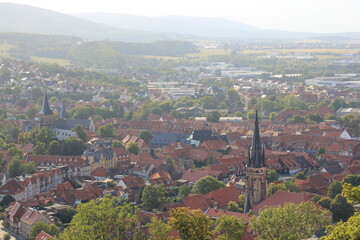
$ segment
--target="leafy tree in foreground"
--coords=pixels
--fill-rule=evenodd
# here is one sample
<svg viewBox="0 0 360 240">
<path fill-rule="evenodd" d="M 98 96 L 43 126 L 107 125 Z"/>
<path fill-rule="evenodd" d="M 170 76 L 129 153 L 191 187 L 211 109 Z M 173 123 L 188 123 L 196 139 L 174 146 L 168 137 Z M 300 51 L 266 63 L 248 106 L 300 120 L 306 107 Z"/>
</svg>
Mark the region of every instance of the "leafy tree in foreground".
<svg viewBox="0 0 360 240">
<path fill-rule="evenodd" d="M 360 174 L 352 174 L 347 176 L 341 181 L 344 183 L 348 183 L 355 187 L 360 185 Z"/>
<path fill-rule="evenodd" d="M 81 240 L 106 239 L 139 239 L 140 229 L 138 227 L 138 216 L 134 207 L 129 204 L 120 205 L 113 197 L 106 196 L 101 199 L 91 200 L 90 202 L 78 205 L 77 209 L 77 213 L 73 218 L 70 224 L 60 236 L 60 240 L 76 240 L 83 239 Z"/>
<path fill-rule="evenodd" d="M 246 227 L 244 221 L 240 218 L 232 216 L 220 216 L 220 217 L 216 219 L 216 223 L 215 232 L 219 234 L 221 234 L 215 239 L 220 240 L 236 240 L 240 239 L 244 232 Z"/>
<path fill-rule="evenodd" d="M 333 183 L 329 185 L 328 190 L 328 196 L 332 197 L 330 198 L 334 198 L 339 194 L 341 194 L 342 190 L 342 186 L 341 182 L 337 181 L 333 182 Z"/>
<path fill-rule="evenodd" d="M 348 183 L 344 183 L 343 186 L 343 190 L 342 195 L 351 203 L 360 203 L 360 185 L 358 186 L 352 186 L 352 185 Z"/>
<path fill-rule="evenodd" d="M 36 222 L 32 227 L 30 233 L 30 237 L 35 237 L 42 231 L 43 231 L 55 237 L 59 236 L 60 232 L 60 230 L 56 225 L 52 224 L 48 224 L 44 222 Z"/>
<path fill-rule="evenodd" d="M 328 235 L 321 238 L 321 240 L 356 240 L 360 239 L 360 213 L 356 213 L 355 215 L 351 217 L 345 222 L 340 222 L 333 226 L 334 225 L 330 225 L 326 228 L 329 233 Z"/>
<path fill-rule="evenodd" d="M 326 209 L 330 209 L 331 203 L 332 202 L 330 198 L 328 197 L 322 197 L 317 203 L 322 207 Z"/>
<path fill-rule="evenodd" d="M 220 189 L 226 186 L 225 185 L 223 182 L 218 181 L 215 177 L 211 176 L 205 176 L 194 183 L 191 193 L 196 194 L 201 194 L 205 195 L 212 191 Z"/>
<path fill-rule="evenodd" d="M 243 209 L 239 207 L 239 206 L 236 202 L 232 201 L 229 201 L 227 208 L 228 211 L 237 212 L 241 212 L 242 214 L 243 210 Z"/>
<path fill-rule="evenodd" d="M 258 240 L 268 240 L 279 239 L 296 240 L 305 238 L 309 238 L 318 230 L 323 228 L 331 223 L 331 215 L 329 211 L 320 209 L 313 202 L 307 201 L 309 202 L 304 202 L 298 205 L 290 203 L 285 204 L 284 207 L 273 207 L 267 208 L 261 211 L 258 217 L 252 219 L 251 224 L 252 229 L 258 234 Z"/>
<path fill-rule="evenodd" d="M 148 225 L 149 235 L 149 239 L 152 240 L 174 240 L 174 237 L 170 236 L 172 229 L 169 225 L 163 222 L 156 217 L 153 217 Z"/>
<path fill-rule="evenodd" d="M 165 187 L 162 185 L 151 185 L 153 184 L 146 186 L 143 191 L 141 199 L 143 206 L 144 209 L 150 211 L 159 207 L 160 204 L 166 201 L 166 195 L 167 193 Z"/>
<path fill-rule="evenodd" d="M 211 219 L 199 210 L 191 210 L 187 208 L 174 208 L 170 210 L 169 225 L 174 229 L 179 232 L 180 239 L 185 240 L 206 240 L 211 239 L 212 234 L 210 230 L 211 223 Z"/>
<path fill-rule="evenodd" d="M 354 214 L 354 210 L 353 206 L 349 203 L 347 201 L 345 197 L 340 194 L 335 197 L 335 198 L 331 203 L 330 210 L 333 214 L 333 220 L 334 222 L 341 221 L 339 220 L 345 221 Z"/>
</svg>

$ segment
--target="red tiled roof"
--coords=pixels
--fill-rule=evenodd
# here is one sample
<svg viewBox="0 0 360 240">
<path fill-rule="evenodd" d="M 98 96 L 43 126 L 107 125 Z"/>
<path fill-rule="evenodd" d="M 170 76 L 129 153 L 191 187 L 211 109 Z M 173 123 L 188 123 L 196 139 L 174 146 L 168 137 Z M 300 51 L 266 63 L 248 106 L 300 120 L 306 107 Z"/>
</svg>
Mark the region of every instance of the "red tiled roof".
<svg viewBox="0 0 360 240">
<path fill-rule="evenodd" d="M 211 192 L 206 195 L 207 198 L 215 200 L 219 208 L 222 208 L 227 206 L 230 201 L 237 202 L 239 202 L 239 197 L 240 193 L 238 189 L 234 186 L 229 186 L 231 187 L 227 187 L 217 190 Z"/>
<path fill-rule="evenodd" d="M 213 218 L 217 218 L 221 216 L 232 216 L 243 219 L 247 224 L 250 220 L 250 216 L 247 214 L 240 213 L 236 212 L 229 211 L 218 209 L 212 208 L 208 208 L 205 212 L 206 215 Z"/>
<path fill-rule="evenodd" d="M 282 206 L 286 203 L 290 203 L 299 204 L 305 201 L 308 201 L 312 198 L 308 197 L 305 193 L 299 193 L 283 191 L 277 191 L 276 193 L 259 203 L 255 205 L 254 205 L 252 209 L 256 212 L 257 212 L 262 209 L 268 207 Z"/>
<path fill-rule="evenodd" d="M 36 236 L 35 240 L 44 240 L 53 239 L 55 238 L 45 232 L 43 231 L 42 231 Z"/>
</svg>

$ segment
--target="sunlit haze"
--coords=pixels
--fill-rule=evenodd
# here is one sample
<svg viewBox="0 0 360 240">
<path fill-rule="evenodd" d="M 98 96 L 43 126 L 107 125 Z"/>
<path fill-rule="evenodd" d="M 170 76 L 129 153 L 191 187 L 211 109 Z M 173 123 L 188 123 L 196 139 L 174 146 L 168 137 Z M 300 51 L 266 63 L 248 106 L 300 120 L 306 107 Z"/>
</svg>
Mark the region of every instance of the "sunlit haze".
<svg viewBox="0 0 360 240">
<path fill-rule="evenodd" d="M 1 2 L 7 2 L 25 4 L 44 8 L 68 14 L 90 12 L 100 12 L 130 14 L 148 16 L 175 15 L 184 16 L 193 16 L 212 17 L 229 19 L 261 28 L 309 32 L 360 32 L 360 0 L 256 0 L 249 1 L 241 0 L 225 0 L 221 1 L 209 0 L 135 0 L 128 1 L 108 0 L 97 1 L 71 0 L 54 1 L 44 0 L 15 0 L 13 1 L 0 1 Z"/>
</svg>

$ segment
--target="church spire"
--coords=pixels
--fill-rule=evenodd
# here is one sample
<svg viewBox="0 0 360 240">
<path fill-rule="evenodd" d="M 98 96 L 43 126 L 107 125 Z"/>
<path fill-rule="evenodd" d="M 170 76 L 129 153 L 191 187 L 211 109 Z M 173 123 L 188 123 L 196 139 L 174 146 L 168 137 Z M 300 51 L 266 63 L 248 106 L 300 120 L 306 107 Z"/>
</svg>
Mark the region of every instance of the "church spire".
<svg viewBox="0 0 360 240">
<path fill-rule="evenodd" d="M 45 89 L 44 95 L 42 107 L 39 113 L 43 115 L 48 115 L 53 114 L 53 113 L 49 106 L 47 91 Z"/>
<path fill-rule="evenodd" d="M 251 208 L 251 201 L 250 196 L 251 192 L 248 192 L 248 194 L 246 194 L 246 198 L 244 206 L 244 213 L 247 214 Z"/>
<path fill-rule="evenodd" d="M 251 147 L 249 152 L 248 167 L 256 168 L 260 168 L 265 166 L 265 154 L 264 149 L 261 143 L 260 132 L 259 127 L 258 114 L 257 109 L 255 113 L 255 118 L 254 125 L 252 142 Z"/>
<path fill-rule="evenodd" d="M 65 106 L 64 99 L 62 99 L 60 112 L 59 114 L 59 118 L 66 119 L 67 117 L 66 110 Z"/>
</svg>

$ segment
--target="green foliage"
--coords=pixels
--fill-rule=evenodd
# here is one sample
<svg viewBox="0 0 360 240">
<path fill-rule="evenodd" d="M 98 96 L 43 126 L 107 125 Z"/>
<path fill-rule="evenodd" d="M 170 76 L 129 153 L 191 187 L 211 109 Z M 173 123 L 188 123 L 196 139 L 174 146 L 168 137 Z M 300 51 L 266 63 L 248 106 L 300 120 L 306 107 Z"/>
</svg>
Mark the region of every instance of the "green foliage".
<svg viewBox="0 0 360 240">
<path fill-rule="evenodd" d="M 349 183 L 344 182 L 343 187 L 342 195 L 351 203 L 360 203 L 360 185 L 356 186 L 354 186 Z"/>
<path fill-rule="evenodd" d="M 215 177 L 211 176 L 205 176 L 194 183 L 191 193 L 196 194 L 201 194 L 205 195 L 212 191 L 220 189 L 225 187 L 225 184 L 222 182 L 218 181 Z"/>
<path fill-rule="evenodd" d="M 320 195 L 316 195 L 312 197 L 312 199 L 314 202 L 318 202 L 322 197 Z"/>
<path fill-rule="evenodd" d="M 127 147 L 126 150 L 127 152 L 132 153 L 136 155 L 138 154 L 140 149 L 139 148 L 138 144 L 134 142 L 130 142 Z"/>
<path fill-rule="evenodd" d="M 336 222 L 341 221 L 339 220 L 345 221 L 354 214 L 354 210 L 353 206 L 349 203 L 347 201 L 345 197 L 344 197 L 340 194 L 339 193 L 331 203 L 330 210 L 333 214 L 333 221 Z"/>
<path fill-rule="evenodd" d="M 340 98 L 335 98 L 337 99 L 334 99 L 328 107 L 335 112 L 341 108 L 345 108 L 348 107 L 348 106 L 344 99 Z"/>
<path fill-rule="evenodd" d="M 356 114 L 347 114 L 341 117 L 340 118 L 340 122 L 343 126 L 353 128 L 358 128 L 360 123 L 360 116 Z"/>
<path fill-rule="evenodd" d="M 239 207 L 239 206 L 236 202 L 232 201 L 229 201 L 227 208 L 228 211 L 237 212 L 238 212 L 242 213 L 243 211 L 243 209 Z"/>
<path fill-rule="evenodd" d="M 47 233 L 52 236 L 56 237 L 59 236 L 60 232 L 60 229 L 56 226 L 53 224 L 48 224 L 44 222 L 36 222 L 32 227 L 29 236 L 34 238 L 35 237 L 42 231 L 46 232 Z"/>
<path fill-rule="evenodd" d="M 0 205 L 2 208 L 6 208 L 9 204 L 10 203 L 16 200 L 11 196 L 9 195 L 5 195 L 0 203 Z"/>
<path fill-rule="evenodd" d="M 37 142 L 37 143 L 33 149 L 34 154 L 39 155 L 47 155 L 47 152 L 46 148 L 45 143 L 41 142 Z"/>
<path fill-rule="evenodd" d="M 171 235 L 172 228 L 167 224 L 163 222 L 156 217 L 153 217 L 148 225 L 149 233 L 149 239 L 152 240 L 174 240 L 174 237 L 172 236 Z"/>
<path fill-rule="evenodd" d="M 323 147 L 318 147 L 316 153 L 316 157 L 318 157 L 322 154 L 325 154 L 326 153 L 326 149 Z"/>
<path fill-rule="evenodd" d="M 292 182 L 286 182 L 277 184 L 271 182 L 267 190 L 267 195 L 270 196 L 274 194 L 275 193 L 280 190 L 292 192 L 299 192 L 299 187 Z"/>
<path fill-rule="evenodd" d="M 3 238 L 3 240 L 10 240 L 11 239 L 11 235 L 8 233 L 6 233 Z"/>
<path fill-rule="evenodd" d="M 328 197 L 321 197 L 323 198 L 319 199 L 320 200 L 316 202 L 322 207 L 326 209 L 330 209 L 331 203 L 332 202 L 330 198 Z"/>
<path fill-rule="evenodd" d="M 217 111 L 212 111 L 207 115 L 206 119 L 208 122 L 212 122 L 215 123 L 219 122 L 219 121 L 221 114 Z"/>
<path fill-rule="evenodd" d="M 23 174 L 23 170 L 20 160 L 16 159 L 14 159 L 9 163 L 8 168 L 10 178 L 11 177 L 19 176 Z"/>
<path fill-rule="evenodd" d="M 167 193 L 165 188 L 162 184 L 160 185 L 154 185 L 150 184 L 145 187 L 143 191 L 141 200 L 143 208 L 146 210 L 151 211 L 158 208 L 161 203 L 165 202 L 167 198 L 166 199 Z"/>
<path fill-rule="evenodd" d="M 76 240 L 80 239 L 84 240 L 103 239 L 135 239 L 141 229 L 138 228 L 138 220 L 137 210 L 129 204 L 123 203 L 120 204 L 117 200 L 108 196 L 101 199 L 91 200 L 90 202 L 78 205 L 76 214 L 71 221 L 70 224 L 61 235 L 59 239 L 66 240 Z"/>
<path fill-rule="evenodd" d="M 142 132 L 141 130 L 139 137 L 143 140 L 144 140 L 148 145 L 153 137 L 151 133 L 149 133 L 151 132 L 147 130 L 143 130 Z"/>
<path fill-rule="evenodd" d="M 125 147 L 123 143 L 121 141 L 117 140 L 113 140 L 112 143 L 112 147 L 115 148 L 121 147 L 125 149 Z"/>
<path fill-rule="evenodd" d="M 332 197 L 330 198 L 334 198 L 339 194 L 341 194 L 342 190 L 342 186 L 341 182 L 337 181 L 333 182 L 333 183 L 329 185 L 328 190 L 328 196 Z"/>
<path fill-rule="evenodd" d="M 102 138 L 107 137 L 114 137 L 115 135 L 114 133 L 116 129 L 115 129 L 114 125 L 110 124 L 105 124 L 107 125 L 104 125 L 100 127 L 99 128 L 99 133 Z"/>
<path fill-rule="evenodd" d="M 59 219 L 60 219 L 62 224 L 69 224 L 71 221 L 73 217 L 76 213 L 76 210 L 74 208 L 70 207 L 63 211 L 58 214 Z"/>
<path fill-rule="evenodd" d="M 47 151 L 49 155 L 57 155 L 61 154 L 61 146 L 59 142 L 59 141 L 54 140 L 49 143 Z"/>
<path fill-rule="evenodd" d="M 79 138 L 85 142 L 86 142 L 87 138 L 87 134 L 86 133 L 82 127 L 81 125 L 76 125 L 74 129 L 71 130 L 75 132 L 76 132 L 76 133 Z"/>
<path fill-rule="evenodd" d="M 355 187 L 359 186 L 360 184 L 360 174 L 350 174 L 352 175 L 347 175 L 342 181 L 342 183 L 348 183 Z"/>
<path fill-rule="evenodd" d="M 220 217 L 216 219 L 216 223 L 215 232 L 219 234 L 219 236 L 215 239 L 220 240 L 237 240 L 241 239 L 246 227 L 245 222 L 240 218 L 239 218 L 232 216 L 220 216 Z"/>
<path fill-rule="evenodd" d="M 294 179 L 298 179 L 305 180 L 306 178 L 306 177 L 304 173 L 305 172 L 298 172 L 294 175 Z"/>
<path fill-rule="evenodd" d="M 79 156 L 83 154 L 85 146 L 83 141 L 80 139 L 76 137 L 72 137 L 65 139 L 63 143 L 63 148 L 62 155 L 69 156 Z"/>
<path fill-rule="evenodd" d="M 22 150 L 17 147 L 12 147 L 7 150 L 7 151 L 11 158 L 14 159 L 19 159 L 19 160 L 23 158 L 23 154 Z"/>
<path fill-rule="evenodd" d="M 178 199 L 181 200 L 183 198 L 188 196 L 191 192 L 192 188 L 190 186 L 186 185 L 183 185 L 179 187 Z"/>
<path fill-rule="evenodd" d="M 360 239 L 360 213 L 356 213 L 355 215 L 351 217 L 345 222 L 340 222 L 335 225 L 329 225 L 327 228 L 328 235 L 321 238 L 321 240 L 356 240 Z"/>
<path fill-rule="evenodd" d="M 331 223 L 331 214 L 326 210 L 322 210 L 313 203 L 309 201 L 298 204 L 287 203 L 282 207 L 270 207 L 262 210 L 257 218 L 253 218 L 250 224 L 253 231 L 258 234 L 258 239 L 263 240 L 280 239 L 295 240 L 309 238 L 318 230 L 322 229 L 327 225 Z"/>
<path fill-rule="evenodd" d="M 271 169 L 267 171 L 266 180 L 270 183 L 275 181 L 278 180 L 279 176 L 276 170 L 272 169 Z"/>
<path fill-rule="evenodd" d="M 174 208 L 170 210 L 169 224 L 171 227 L 179 232 L 179 236 L 181 240 L 207 240 L 211 239 L 212 234 L 210 230 L 211 219 L 199 210 L 191 210 L 187 208 Z"/>
</svg>

